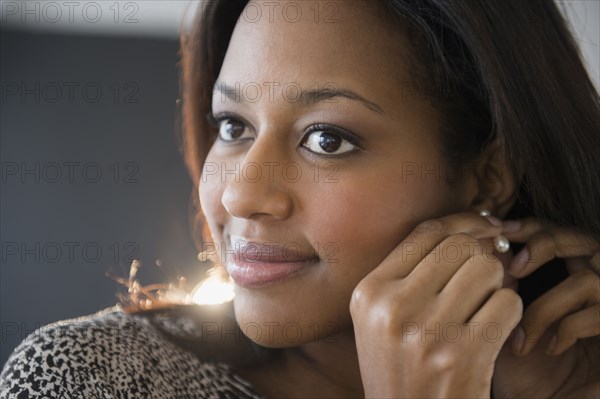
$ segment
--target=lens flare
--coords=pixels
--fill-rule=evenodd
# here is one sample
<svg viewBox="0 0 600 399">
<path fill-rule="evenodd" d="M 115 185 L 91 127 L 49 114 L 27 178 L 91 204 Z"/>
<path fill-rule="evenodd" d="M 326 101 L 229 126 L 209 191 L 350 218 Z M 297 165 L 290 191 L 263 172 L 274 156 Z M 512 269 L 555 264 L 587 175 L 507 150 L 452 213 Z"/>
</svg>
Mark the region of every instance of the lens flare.
<svg viewBox="0 0 600 399">
<path fill-rule="evenodd" d="M 221 304 L 233 300 L 235 295 L 234 290 L 234 286 L 231 280 L 218 273 L 212 274 L 206 279 L 200 283 L 192 290 L 191 299 L 194 304 L 203 305 L 212 305 Z"/>
</svg>

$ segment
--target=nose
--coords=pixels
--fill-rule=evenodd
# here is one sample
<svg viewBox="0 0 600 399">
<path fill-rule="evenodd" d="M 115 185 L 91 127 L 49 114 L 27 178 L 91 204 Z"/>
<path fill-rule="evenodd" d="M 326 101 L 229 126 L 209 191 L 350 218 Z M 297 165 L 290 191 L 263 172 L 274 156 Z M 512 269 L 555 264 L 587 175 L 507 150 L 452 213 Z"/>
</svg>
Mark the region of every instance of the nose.
<svg viewBox="0 0 600 399">
<path fill-rule="evenodd" d="M 228 213 L 236 217 L 248 219 L 255 219 L 261 217 L 269 217 L 279 220 L 286 219 L 291 215 L 293 208 L 293 199 L 281 172 L 282 167 L 286 165 L 279 156 L 275 160 L 273 146 L 269 146 L 267 140 L 262 141 L 258 137 L 245 154 L 242 162 L 235 165 L 228 165 L 228 170 L 235 170 L 235 176 L 226 176 L 225 181 L 226 186 L 221 197 L 221 202 Z"/>
</svg>

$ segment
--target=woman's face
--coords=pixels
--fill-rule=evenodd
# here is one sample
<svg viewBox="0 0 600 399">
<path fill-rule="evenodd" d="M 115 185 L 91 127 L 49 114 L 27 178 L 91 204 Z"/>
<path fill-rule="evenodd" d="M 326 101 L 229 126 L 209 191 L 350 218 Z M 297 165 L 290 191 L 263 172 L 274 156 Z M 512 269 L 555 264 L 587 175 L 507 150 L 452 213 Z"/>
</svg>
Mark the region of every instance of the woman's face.
<svg viewBox="0 0 600 399">
<path fill-rule="evenodd" d="M 335 332 L 352 329 L 349 304 L 353 289 L 420 221 L 465 208 L 468 202 L 459 187 L 451 188 L 443 178 L 446 170 L 438 139 L 439 117 L 435 110 L 414 91 L 407 64 L 408 43 L 397 28 L 391 28 L 367 2 L 290 2 L 264 3 L 251 1 L 234 31 L 213 95 L 212 110 L 220 124 L 220 135 L 208 154 L 200 187 L 201 204 L 223 263 L 236 283 L 235 313 L 242 330 L 258 343 L 267 346 L 295 346 Z"/>
</svg>

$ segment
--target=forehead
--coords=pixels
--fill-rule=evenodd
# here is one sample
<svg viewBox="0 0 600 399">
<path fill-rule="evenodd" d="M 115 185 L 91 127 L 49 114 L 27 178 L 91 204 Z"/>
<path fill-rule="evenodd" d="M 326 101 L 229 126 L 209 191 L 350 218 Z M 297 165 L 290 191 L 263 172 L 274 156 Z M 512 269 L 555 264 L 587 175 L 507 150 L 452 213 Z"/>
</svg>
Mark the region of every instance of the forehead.
<svg viewBox="0 0 600 399">
<path fill-rule="evenodd" d="M 332 83 L 342 86 L 350 85 L 355 88 L 381 97 L 410 80 L 408 56 L 409 44 L 400 26 L 395 26 L 389 18 L 385 18 L 376 1 L 352 0 L 329 1 L 250 1 L 239 19 L 233 34 L 220 75 L 219 80 L 244 83 L 251 82 L 294 82 L 309 89 L 310 85 Z"/>
</svg>

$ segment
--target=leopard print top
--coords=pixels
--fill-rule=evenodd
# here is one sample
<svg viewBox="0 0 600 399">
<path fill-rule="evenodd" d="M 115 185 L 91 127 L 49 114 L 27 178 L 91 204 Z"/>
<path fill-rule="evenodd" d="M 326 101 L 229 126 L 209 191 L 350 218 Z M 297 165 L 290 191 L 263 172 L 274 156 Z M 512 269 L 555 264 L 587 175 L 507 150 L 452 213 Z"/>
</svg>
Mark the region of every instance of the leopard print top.
<svg viewBox="0 0 600 399">
<path fill-rule="evenodd" d="M 169 340 L 150 318 L 125 313 L 115 306 L 87 316 L 56 322 L 40 328 L 29 335 L 11 354 L 0 375 L 0 398 L 83 398 L 88 399 L 135 398 L 260 398 L 249 383 L 235 374 L 230 366 L 219 362 L 207 361 Z M 170 320 L 165 327 L 174 331 L 185 329 L 185 322 Z"/>
</svg>

